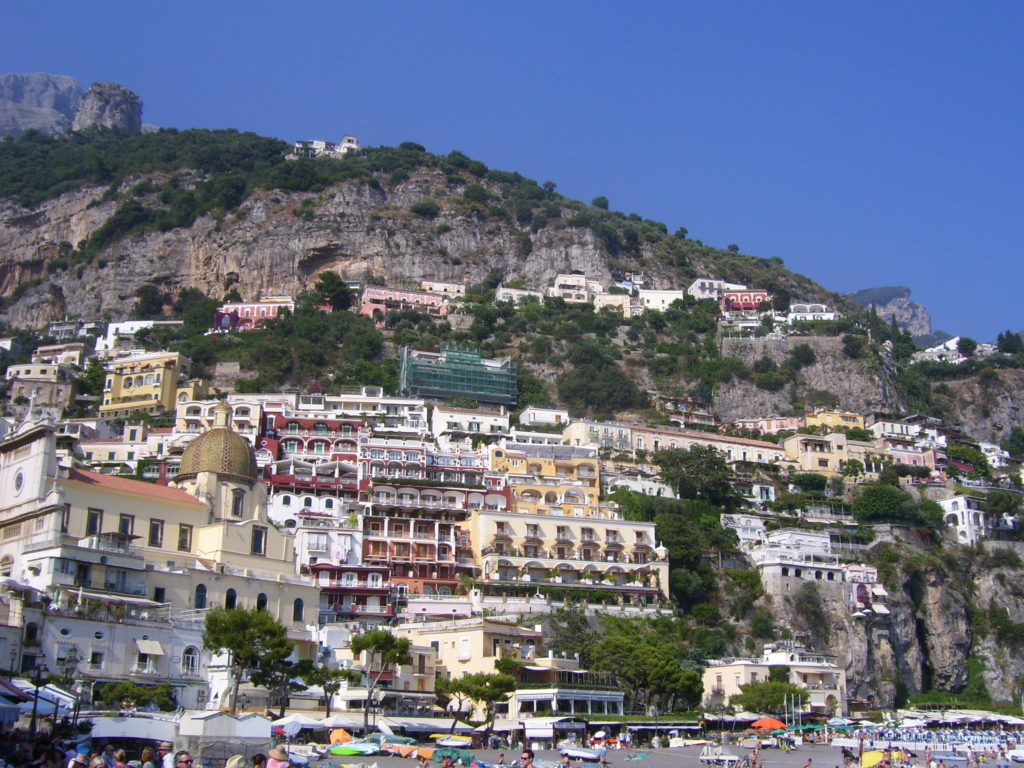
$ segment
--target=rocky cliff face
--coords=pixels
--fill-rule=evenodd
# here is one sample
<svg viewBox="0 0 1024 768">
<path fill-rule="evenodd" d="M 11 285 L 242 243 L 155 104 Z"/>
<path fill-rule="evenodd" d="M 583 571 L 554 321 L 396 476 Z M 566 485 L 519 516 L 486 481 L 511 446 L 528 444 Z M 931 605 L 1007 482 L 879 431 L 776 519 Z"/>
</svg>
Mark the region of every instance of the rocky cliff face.
<svg viewBox="0 0 1024 768">
<path fill-rule="evenodd" d="M 938 389 L 937 398 L 947 414 L 947 421 L 958 425 L 975 439 L 1000 443 L 1008 437 L 1014 427 L 1024 427 L 1024 412 L 1021 407 L 1020 392 L 1024 390 L 1024 371 L 1013 369 L 1001 369 L 983 375 L 958 381 L 946 382 Z"/>
<path fill-rule="evenodd" d="M 800 380 L 795 393 L 788 387 L 775 393 L 757 388 L 752 382 L 737 380 L 715 387 L 713 404 L 715 412 L 721 421 L 726 422 L 741 418 L 750 413 L 781 414 L 791 411 L 794 393 L 802 400 L 813 390 L 832 393 L 844 407 L 861 412 L 878 411 L 901 412 L 904 406 L 888 379 L 874 361 L 850 359 L 842 353 L 841 339 L 826 337 L 789 337 L 782 339 L 722 338 L 722 355 L 739 359 L 750 365 L 765 356 L 779 364 L 783 363 L 792 348 L 801 344 L 809 345 L 816 353 L 816 362 L 800 371 Z"/>
<path fill-rule="evenodd" d="M 900 327 L 910 331 L 913 336 L 926 336 L 932 333 L 932 326 L 929 311 L 922 305 L 910 300 L 911 290 L 905 287 L 888 287 L 884 288 L 868 289 L 848 294 L 850 298 L 865 307 L 874 306 L 880 316 L 887 320 L 894 318 Z"/>
<path fill-rule="evenodd" d="M 138 96 L 123 86 L 107 82 L 97 82 L 92 85 L 82 98 L 75 115 L 72 125 L 72 130 L 81 130 L 92 127 L 101 127 L 129 133 L 139 133 L 142 128 L 142 102 Z"/>
<path fill-rule="evenodd" d="M 50 135 L 60 135 L 69 131 L 82 96 L 81 85 L 72 77 L 38 72 L 26 74 L 8 73 L 0 74 L 0 136 L 19 136 L 27 130 L 35 129 Z"/>
<path fill-rule="evenodd" d="M 37 130 L 52 136 L 62 135 L 71 130 L 80 130 L 97 126 L 133 133 L 141 130 L 142 103 L 137 95 L 120 85 L 104 82 L 95 83 L 83 96 L 80 84 L 73 77 L 43 73 L 16 74 L 0 74 L 0 136 L 19 136 L 29 130 Z"/>
<path fill-rule="evenodd" d="M 589 229 L 552 225 L 531 234 L 525 249 L 522 230 L 505 222 L 481 221 L 454 208 L 444 208 L 435 219 L 410 214 L 408 207 L 435 192 L 437 178 L 419 174 L 391 189 L 367 184 L 344 184 L 314 196 L 276 191 L 254 193 L 233 215 L 221 221 L 207 216 L 189 228 L 152 233 L 111 246 L 101 259 L 48 276 L 46 268 L 61 241 L 78 244 L 115 212 L 119 203 L 103 200 L 105 188 L 85 189 L 48 201 L 32 212 L 7 201 L 0 205 L 0 294 L 26 281 L 45 278 L 47 283 L 29 291 L 5 313 L 8 321 L 19 326 L 35 326 L 64 312 L 85 317 L 124 317 L 130 309 L 136 289 L 148 281 L 171 293 L 193 286 L 212 296 L 235 286 L 245 298 L 290 293 L 306 288 L 318 272 L 332 268 L 348 279 L 382 278 L 392 285 L 418 286 L 421 279 L 479 282 L 494 271 L 527 278 L 535 286 L 547 285 L 557 273 L 579 270 L 607 284 L 612 280 L 607 257 Z M 669 268 L 644 255 L 628 266 L 644 269 L 653 285 L 670 285 Z"/>
<path fill-rule="evenodd" d="M 811 614 L 800 600 L 802 581 L 795 578 L 788 593 L 771 601 L 778 625 L 792 628 L 794 635 L 819 652 L 838 653 L 838 663 L 846 670 L 850 697 L 870 699 L 878 706 L 889 708 L 899 703 L 899 698 L 932 689 L 959 692 L 968 684 L 968 659 L 979 661 L 980 677 L 993 701 L 1013 701 L 1024 682 L 1024 658 L 997 636 L 985 619 L 971 621 L 971 612 L 985 616 L 995 606 L 1015 624 L 1024 624 L 1024 571 L 1018 567 L 997 567 L 976 552 L 949 555 L 945 563 L 930 557 L 906 530 L 894 529 L 895 535 L 881 531 L 880 539 L 897 543 L 898 560 L 885 578 L 889 615 L 854 616 L 849 601 L 850 584 L 822 581 L 814 582 L 822 608 L 821 614 Z M 1024 555 L 1024 543 L 986 542 L 988 553 L 1005 548 Z"/>
</svg>

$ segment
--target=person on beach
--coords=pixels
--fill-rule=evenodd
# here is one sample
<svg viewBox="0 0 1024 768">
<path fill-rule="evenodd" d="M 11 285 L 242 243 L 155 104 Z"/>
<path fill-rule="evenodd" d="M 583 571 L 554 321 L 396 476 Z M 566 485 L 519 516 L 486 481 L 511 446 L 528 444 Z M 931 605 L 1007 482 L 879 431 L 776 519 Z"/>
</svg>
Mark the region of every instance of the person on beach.
<svg viewBox="0 0 1024 768">
<path fill-rule="evenodd" d="M 504 753 L 499 753 L 496 765 L 505 765 L 506 763 Z"/>
<path fill-rule="evenodd" d="M 520 768 L 534 768 L 534 752 L 530 749 L 523 749 L 520 758 Z"/>
</svg>

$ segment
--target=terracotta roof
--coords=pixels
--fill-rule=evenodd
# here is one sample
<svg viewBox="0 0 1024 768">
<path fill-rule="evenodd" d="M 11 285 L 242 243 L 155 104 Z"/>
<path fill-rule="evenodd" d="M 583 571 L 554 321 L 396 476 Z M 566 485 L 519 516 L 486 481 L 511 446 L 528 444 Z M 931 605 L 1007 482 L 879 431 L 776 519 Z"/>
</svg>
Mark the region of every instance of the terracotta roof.
<svg viewBox="0 0 1024 768">
<path fill-rule="evenodd" d="M 182 490 L 131 479 L 92 472 L 72 468 L 69 472 L 68 480 L 116 491 L 200 506 L 206 506 L 194 497 Z"/>
</svg>

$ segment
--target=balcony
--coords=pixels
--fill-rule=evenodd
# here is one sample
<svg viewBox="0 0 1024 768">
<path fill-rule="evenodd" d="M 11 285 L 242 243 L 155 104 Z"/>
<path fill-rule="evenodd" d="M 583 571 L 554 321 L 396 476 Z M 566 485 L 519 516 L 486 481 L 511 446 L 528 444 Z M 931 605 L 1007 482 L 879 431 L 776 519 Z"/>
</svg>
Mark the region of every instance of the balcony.
<svg viewBox="0 0 1024 768">
<path fill-rule="evenodd" d="M 390 591 L 392 585 L 387 581 L 379 581 L 359 580 L 345 581 L 340 579 L 336 580 L 318 579 L 315 584 L 321 589 L 326 590 L 350 589 L 354 590 L 358 589 Z M 372 554 L 365 557 L 372 557 Z M 386 557 L 386 553 L 382 556 Z"/>
<path fill-rule="evenodd" d="M 374 606 L 354 604 L 342 605 L 333 605 L 319 611 L 319 622 L 331 622 L 355 616 L 390 616 L 394 614 L 394 605 L 382 605 Z"/>
<path fill-rule="evenodd" d="M 147 585 L 143 583 L 135 584 L 120 584 L 113 582 L 108 582 L 104 584 L 104 590 L 112 593 L 124 595 L 145 597 L 148 593 Z"/>
<path fill-rule="evenodd" d="M 129 674 L 135 676 L 153 677 L 158 675 L 159 672 L 156 664 L 152 663 L 140 664 L 135 662 L 130 669 Z"/>
<path fill-rule="evenodd" d="M 446 502 L 436 502 L 426 501 L 409 497 L 399 497 L 379 495 L 375 495 L 370 499 L 373 504 L 382 506 L 401 507 L 430 510 L 443 510 L 462 511 L 466 507 L 462 504 L 454 504 Z"/>
</svg>

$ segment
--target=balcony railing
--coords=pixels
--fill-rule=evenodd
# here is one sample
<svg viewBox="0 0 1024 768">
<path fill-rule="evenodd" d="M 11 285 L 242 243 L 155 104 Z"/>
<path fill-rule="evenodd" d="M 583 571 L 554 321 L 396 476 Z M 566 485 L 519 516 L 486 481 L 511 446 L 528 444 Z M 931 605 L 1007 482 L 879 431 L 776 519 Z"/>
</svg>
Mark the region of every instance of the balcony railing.
<svg viewBox="0 0 1024 768">
<path fill-rule="evenodd" d="M 144 664 L 134 663 L 130 669 L 130 674 L 135 675 L 150 676 L 154 676 L 159 674 L 156 664 Z"/>
<path fill-rule="evenodd" d="M 149 593 L 146 584 L 118 584 L 109 582 L 104 584 L 104 589 L 109 592 L 126 595 L 135 596 L 145 596 Z"/>
<path fill-rule="evenodd" d="M 391 586 L 390 582 L 383 581 L 379 582 L 371 582 L 367 580 L 344 581 L 339 579 L 333 580 L 322 578 L 316 581 L 317 586 L 323 589 L 337 589 L 341 588 L 390 590 Z"/>
</svg>

